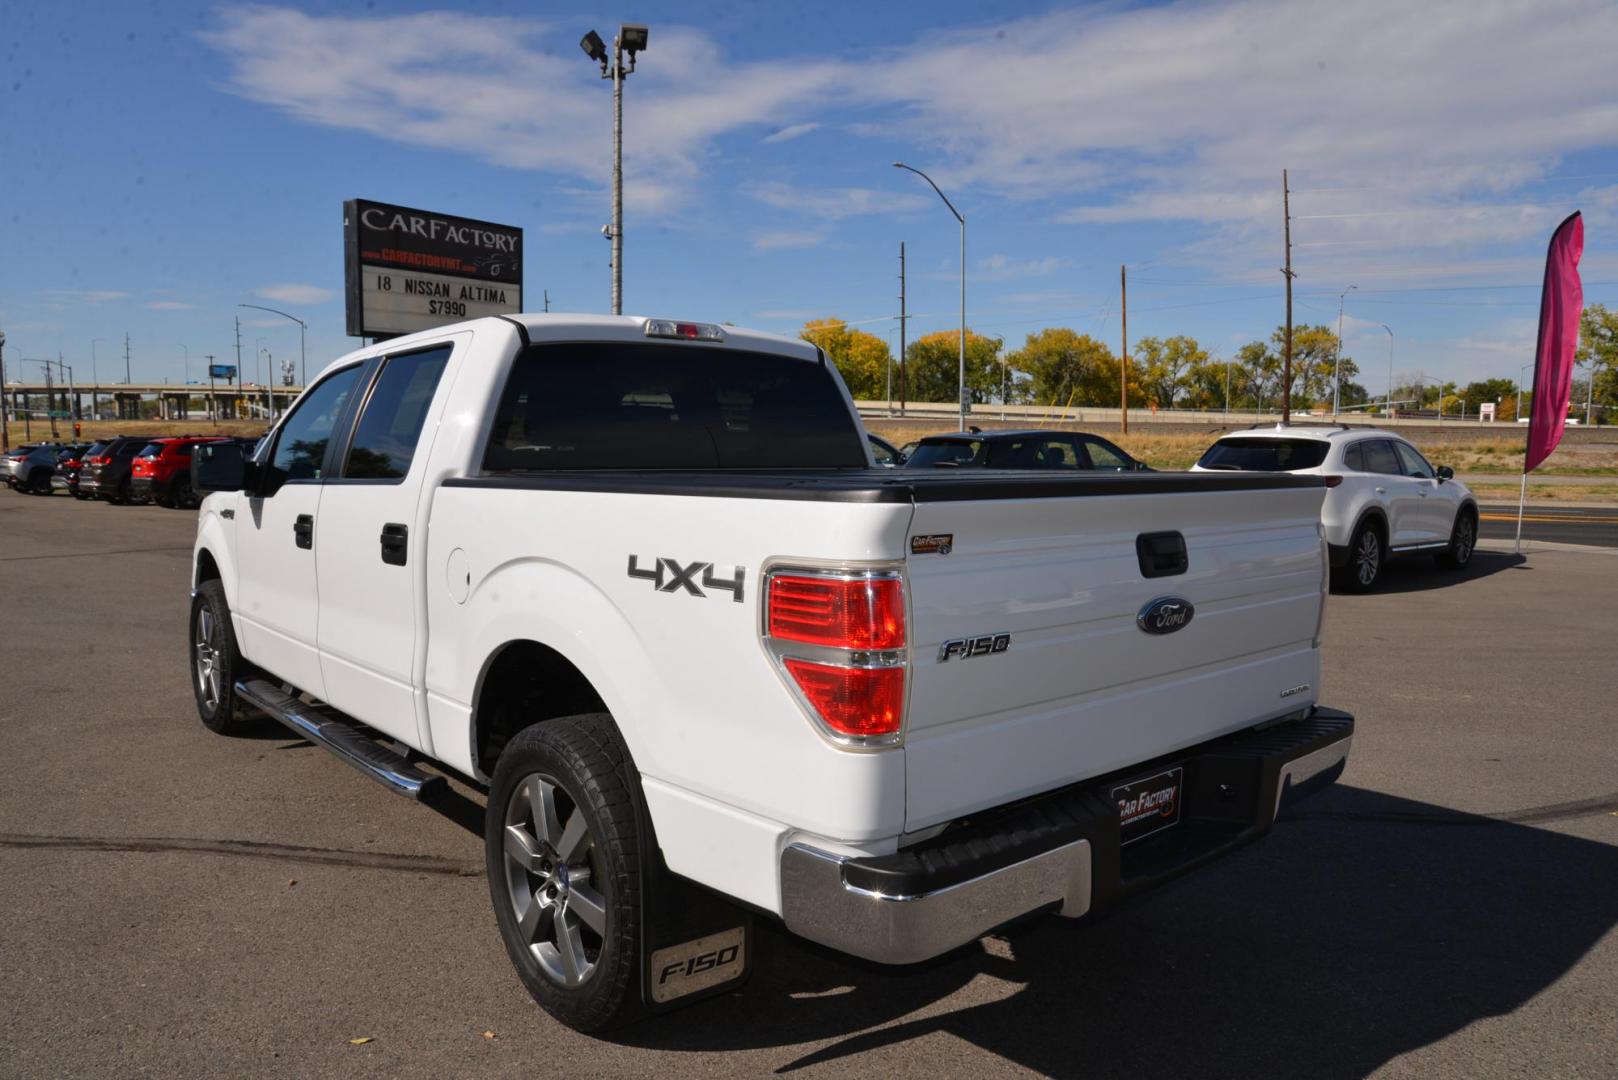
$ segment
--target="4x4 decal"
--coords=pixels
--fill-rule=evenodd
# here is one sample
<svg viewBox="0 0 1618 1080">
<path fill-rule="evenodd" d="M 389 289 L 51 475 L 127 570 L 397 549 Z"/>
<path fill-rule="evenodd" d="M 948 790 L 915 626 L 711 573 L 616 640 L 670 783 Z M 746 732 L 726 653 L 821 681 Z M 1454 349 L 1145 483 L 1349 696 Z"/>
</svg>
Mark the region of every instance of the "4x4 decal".
<svg viewBox="0 0 1618 1080">
<path fill-rule="evenodd" d="M 705 561 L 696 561 L 683 565 L 673 558 L 657 557 L 653 569 L 642 569 L 635 554 L 628 557 L 628 576 L 635 579 L 651 581 L 658 592 L 671 593 L 682 590 L 694 596 L 706 597 L 705 589 L 730 591 L 734 602 L 741 603 L 744 598 L 745 567 L 735 567 L 733 576 L 728 579 L 714 577 L 714 565 Z M 695 579 L 700 570 L 701 576 L 700 586 Z"/>
</svg>

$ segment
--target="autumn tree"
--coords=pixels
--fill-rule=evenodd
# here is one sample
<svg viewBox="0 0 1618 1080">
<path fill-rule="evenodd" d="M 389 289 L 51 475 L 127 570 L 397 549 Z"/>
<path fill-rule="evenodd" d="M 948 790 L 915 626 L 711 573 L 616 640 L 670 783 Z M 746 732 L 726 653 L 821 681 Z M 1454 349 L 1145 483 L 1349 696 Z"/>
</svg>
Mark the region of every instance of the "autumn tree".
<svg viewBox="0 0 1618 1080">
<path fill-rule="evenodd" d="M 1586 379 L 1594 379 L 1594 403 L 1606 407 L 1596 411 L 1597 422 L 1618 422 L 1613 410 L 1618 404 L 1618 314 L 1601 304 L 1591 304 L 1585 307 L 1581 317 L 1580 339 L 1576 356 L 1577 363 L 1585 367 Z"/>
<path fill-rule="evenodd" d="M 907 349 L 906 367 L 909 384 L 909 400 L 920 402 L 954 402 L 958 400 L 959 370 L 959 331 L 950 330 L 928 334 L 910 343 Z M 970 402 L 983 403 L 998 397 L 1002 376 L 997 358 L 1003 342 L 1000 338 L 979 335 L 968 329 L 966 337 L 966 381 Z"/>
<path fill-rule="evenodd" d="M 1007 357 L 1013 369 L 1028 373 L 1031 398 L 1037 403 L 1060 408 L 1070 405 L 1097 406 L 1116 406 L 1119 402 L 1120 365 L 1107 346 L 1093 337 L 1065 328 L 1048 328 L 1027 336 L 1024 346 Z M 1130 404 L 1143 405 L 1146 399 L 1142 386 L 1142 371 L 1139 363 L 1131 363 Z"/>
<path fill-rule="evenodd" d="M 1184 377 L 1194 365 L 1208 362 L 1209 354 L 1192 338 L 1181 335 L 1162 340 L 1155 337 L 1145 337 L 1135 344 L 1135 360 L 1143 371 L 1143 388 L 1148 400 L 1165 409 L 1172 408 L 1185 386 Z"/>
<path fill-rule="evenodd" d="M 854 398 L 864 400 L 884 399 L 887 391 L 887 370 L 891 354 L 886 342 L 872 334 L 851 328 L 842 320 L 833 317 L 807 322 L 800 333 L 801 338 L 818 346 L 838 369 Z M 899 394 L 899 372 L 895 371 L 894 393 Z"/>
</svg>

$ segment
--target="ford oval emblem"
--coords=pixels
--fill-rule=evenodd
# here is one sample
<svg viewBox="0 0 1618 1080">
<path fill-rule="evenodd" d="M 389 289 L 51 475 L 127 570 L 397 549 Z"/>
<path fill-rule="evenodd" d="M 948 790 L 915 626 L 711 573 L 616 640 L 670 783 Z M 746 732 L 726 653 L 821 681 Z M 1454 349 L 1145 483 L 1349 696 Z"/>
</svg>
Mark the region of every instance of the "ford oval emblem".
<svg viewBox="0 0 1618 1080">
<path fill-rule="evenodd" d="M 1137 615 L 1137 624 L 1143 632 L 1153 635 L 1162 635 L 1175 632 L 1185 627 L 1193 619 L 1194 607 L 1189 601 L 1178 597 L 1166 596 L 1157 598 L 1147 603 Z"/>
</svg>

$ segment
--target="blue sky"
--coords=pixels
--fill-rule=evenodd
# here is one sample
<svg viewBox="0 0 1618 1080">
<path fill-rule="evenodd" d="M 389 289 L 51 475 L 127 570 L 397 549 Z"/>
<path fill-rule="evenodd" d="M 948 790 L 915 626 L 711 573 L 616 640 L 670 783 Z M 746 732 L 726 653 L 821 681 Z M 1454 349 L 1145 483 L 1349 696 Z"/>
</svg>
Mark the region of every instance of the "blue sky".
<svg viewBox="0 0 1618 1080">
<path fill-rule="evenodd" d="M 1041 326 L 1071 326 L 1118 345 L 1117 267 L 1131 265 L 1130 338 L 1187 333 L 1223 356 L 1282 321 L 1280 172 L 1292 170 L 1298 322 L 1332 322 L 1347 284 L 1346 351 L 1360 360 L 1373 393 L 1385 385 L 1390 326 L 1396 371 L 1451 378 L 1514 377 L 1531 354 L 1545 241 L 1571 209 L 1586 212 L 1586 300 L 1618 304 L 1618 258 L 1609 239 L 1618 212 L 1618 7 L 1599 0 L 1535 3 L 820 4 L 638 4 L 631 8 L 483 2 L 469 15 L 428 3 L 209 5 L 10 2 L 0 42 L 0 223 L 0 321 L 10 373 L 22 358 L 64 356 L 82 379 L 94 363 L 104 381 L 121 376 L 127 331 L 135 378 L 180 381 L 210 353 L 232 361 L 238 313 L 249 378 L 260 345 L 279 359 L 297 354 L 297 327 L 236 305 L 263 302 L 309 319 L 311 370 L 357 343 L 343 335 L 341 202 L 363 196 L 523 226 L 528 306 L 596 312 L 608 309 L 610 91 L 575 44 L 585 30 L 646 21 L 651 44 L 626 86 L 626 312 L 710 319 L 793 333 L 806 317 L 838 314 L 886 338 L 895 332 L 897 245 L 909 245 L 912 335 L 955 325 L 956 223 L 919 178 L 888 167 L 897 158 L 928 170 L 969 218 L 969 322 L 1015 346 Z"/>
</svg>

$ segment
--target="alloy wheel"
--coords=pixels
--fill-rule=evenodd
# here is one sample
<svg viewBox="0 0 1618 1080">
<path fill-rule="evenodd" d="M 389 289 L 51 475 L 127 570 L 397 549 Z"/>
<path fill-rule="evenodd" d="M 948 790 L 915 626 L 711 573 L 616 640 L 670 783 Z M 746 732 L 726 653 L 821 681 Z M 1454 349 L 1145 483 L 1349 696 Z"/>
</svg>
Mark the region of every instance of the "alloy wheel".
<svg viewBox="0 0 1618 1080">
<path fill-rule="evenodd" d="M 222 649 L 219 624 L 210 610 L 205 605 L 198 612 L 194 645 L 195 673 L 200 695 L 207 710 L 212 711 L 218 707 L 221 696 L 219 658 Z"/>
<path fill-rule="evenodd" d="M 1453 556 L 1457 565 L 1465 565 L 1469 560 L 1475 545 L 1476 522 L 1470 514 L 1464 514 L 1456 525 L 1453 546 Z"/>
<path fill-rule="evenodd" d="M 1380 561 L 1380 544 L 1378 536 L 1373 530 L 1368 529 L 1363 532 L 1355 553 L 1355 566 L 1358 582 L 1363 588 L 1373 583 L 1378 573 Z"/>
<path fill-rule="evenodd" d="M 601 879 L 594 839 L 583 811 L 554 778 L 535 773 L 514 787 L 506 808 L 503 842 L 507 892 L 519 936 L 546 975 L 567 988 L 576 988 L 591 976 L 599 962 L 607 930 L 606 901 L 597 886 Z"/>
</svg>

